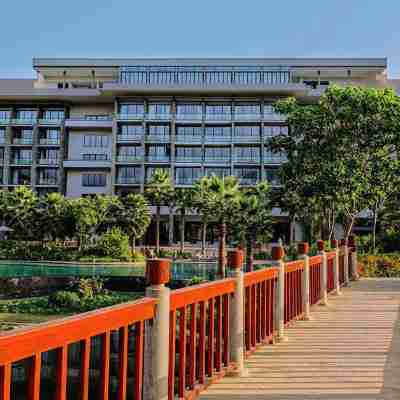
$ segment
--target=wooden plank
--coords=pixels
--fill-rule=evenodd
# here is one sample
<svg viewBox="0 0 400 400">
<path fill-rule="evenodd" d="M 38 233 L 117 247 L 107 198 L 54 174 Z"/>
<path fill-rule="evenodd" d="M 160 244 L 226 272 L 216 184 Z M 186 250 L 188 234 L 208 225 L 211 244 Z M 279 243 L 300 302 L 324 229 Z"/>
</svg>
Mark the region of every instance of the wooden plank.
<svg viewBox="0 0 400 400">
<path fill-rule="evenodd" d="M 29 362 L 28 383 L 28 400 L 39 400 L 40 396 L 41 364 L 41 353 L 36 353 L 31 357 Z"/>
<path fill-rule="evenodd" d="M 57 382 L 56 387 L 56 400 L 66 400 L 67 396 L 67 385 L 68 363 L 68 346 L 64 346 L 56 350 L 57 352 L 56 378 Z"/>
</svg>

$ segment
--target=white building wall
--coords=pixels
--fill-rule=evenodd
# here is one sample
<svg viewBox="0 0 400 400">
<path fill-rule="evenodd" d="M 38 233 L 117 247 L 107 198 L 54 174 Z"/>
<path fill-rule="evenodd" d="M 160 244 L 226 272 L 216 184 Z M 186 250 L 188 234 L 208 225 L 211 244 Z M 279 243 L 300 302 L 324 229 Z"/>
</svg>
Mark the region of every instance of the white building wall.
<svg viewBox="0 0 400 400">
<path fill-rule="evenodd" d="M 111 176 L 108 171 L 91 170 L 79 171 L 71 171 L 73 170 L 67 172 L 66 196 L 71 197 L 81 197 L 82 195 L 95 194 L 112 194 Z M 98 173 L 102 173 L 106 174 L 106 187 L 82 187 L 82 175 L 87 173 L 94 174 Z"/>
<path fill-rule="evenodd" d="M 107 154 L 109 159 L 111 159 L 112 151 L 112 137 L 111 132 L 92 131 L 84 130 L 86 131 L 74 130 L 70 130 L 69 134 L 68 149 L 68 159 L 73 160 L 78 160 L 82 159 L 82 154 Z M 108 136 L 108 147 L 89 147 L 83 146 L 83 141 L 85 135 L 97 135 Z"/>
</svg>

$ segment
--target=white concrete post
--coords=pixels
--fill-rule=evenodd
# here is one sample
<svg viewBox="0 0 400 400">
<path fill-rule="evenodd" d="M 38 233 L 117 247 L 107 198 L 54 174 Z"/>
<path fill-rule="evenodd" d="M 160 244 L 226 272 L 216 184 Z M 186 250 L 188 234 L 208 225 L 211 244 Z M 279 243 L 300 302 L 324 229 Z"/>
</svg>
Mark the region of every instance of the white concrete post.
<svg viewBox="0 0 400 400">
<path fill-rule="evenodd" d="M 144 363 L 143 389 L 144 393 L 143 398 L 150 400 L 167 400 L 168 396 L 169 338 L 170 293 L 170 289 L 164 285 L 169 282 L 170 268 L 171 260 L 159 259 L 152 259 L 147 261 L 146 274 L 150 282 L 151 286 L 146 289 L 146 297 L 151 297 L 157 299 L 156 314 L 152 322 L 148 321 L 145 326 Z"/>
<path fill-rule="evenodd" d="M 327 262 L 327 258 L 326 253 L 324 249 L 324 241 L 322 240 L 318 240 L 317 245 L 318 251 L 318 255 L 321 256 L 322 261 L 321 286 L 321 295 L 320 293 L 321 300 L 320 305 L 328 305 L 327 285 L 328 275 Z"/>
<path fill-rule="evenodd" d="M 352 235 L 350 236 L 349 237 L 349 249 L 351 260 L 351 279 L 354 280 L 358 280 L 359 278 L 358 269 L 357 252 L 357 248 L 355 238 L 356 237 Z"/>
<path fill-rule="evenodd" d="M 299 259 L 304 260 L 304 268 L 302 278 L 303 276 L 302 285 L 302 290 L 303 312 L 303 320 L 311 320 L 310 305 L 310 280 L 309 257 L 308 255 L 309 251 L 309 245 L 306 241 L 298 244 L 298 249 Z"/>
<path fill-rule="evenodd" d="M 339 253 L 338 242 L 336 239 L 332 239 L 331 242 L 331 246 L 335 254 L 334 262 L 333 266 L 334 272 L 334 281 L 335 295 L 341 295 L 340 285 L 339 272 Z"/>
<path fill-rule="evenodd" d="M 242 250 L 234 250 L 228 252 L 228 267 L 234 269 L 235 291 L 232 303 L 232 307 L 230 309 L 230 322 L 231 326 L 230 341 L 230 353 L 232 361 L 236 364 L 236 368 L 233 372 L 233 375 L 242 377 L 248 375 L 247 371 L 244 367 L 244 299 L 245 294 L 244 289 L 244 275 L 243 268 L 244 256 Z"/>
<path fill-rule="evenodd" d="M 285 286 L 285 265 L 283 260 L 284 254 L 284 250 L 282 246 L 273 246 L 272 249 L 272 258 L 274 261 L 274 265 L 279 269 L 278 276 L 278 283 L 276 300 L 275 305 L 275 317 L 277 334 L 276 339 L 277 342 L 283 342 L 287 341 L 287 337 L 284 334 L 284 310 L 285 306 L 284 302 Z"/>
<path fill-rule="evenodd" d="M 348 255 L 349 255 L 347 239 L 342 239 L 341 241 L 341 245 L 343 249 L 344 255 L 344 283 L 347 287 L 348 286 L 350 285 L 349 268 L 349 261 L 348 263 L 349 258 Z"/>
</svg>

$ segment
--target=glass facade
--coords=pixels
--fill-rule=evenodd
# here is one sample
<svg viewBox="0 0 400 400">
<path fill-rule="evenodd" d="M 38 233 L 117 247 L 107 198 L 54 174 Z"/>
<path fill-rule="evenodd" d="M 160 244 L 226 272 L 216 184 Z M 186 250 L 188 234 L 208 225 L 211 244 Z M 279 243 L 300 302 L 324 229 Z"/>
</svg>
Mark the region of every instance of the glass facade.
<svg viewBox="0 0 400 400">
<path fill-rule="evenodd" d="M 106 174 L 102 173 L 84 173 L 86 174 L 82 174 L 82 186 L 85 187 L 104 187 L 106 186 L 107 178 Z"/>
<path fill-rule="evenodd" d="M 143 116 L 144 114 L 144 104 L 138 103 L 130 103 L 128 104 L 120 104 L 119 109 L 119 113 L 123 115 Z"/>
<path fill-rule="evenodd" d="M 230 142 L 231 140 L 231 127 L 223 126 L 207 126 L 205 129 L 205 138 L 206 142 Z"/>
<path fill-rule="evenodd" d="M 41 185 L 57 185 L 58 181 L 58 170 L 53 168 L 41 168 L 39 171 L 38 184 Z"/>
<path fill-rule="evenodd" d="M 176 184 L 181 185 L 192 185 L 201 178 L 201 168 L 191 167 L 182 167 L 184 168 L 177 167 L 175 170 L 175 178 Z"/>
<path fill-rule="evenodd" d="M 117 183 L 122 184 L 140 184 L 141 182 L 141 168 L 139 167 L 119 167 L 117 171 Z"/>
</svg>

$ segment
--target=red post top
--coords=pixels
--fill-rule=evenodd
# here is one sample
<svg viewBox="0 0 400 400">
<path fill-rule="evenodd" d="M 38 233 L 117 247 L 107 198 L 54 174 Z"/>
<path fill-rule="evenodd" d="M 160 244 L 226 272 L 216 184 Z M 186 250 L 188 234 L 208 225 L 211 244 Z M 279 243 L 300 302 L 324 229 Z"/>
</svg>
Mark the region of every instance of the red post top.
<svg viewBox="0 0 400 400">
<path fill-rule="evenodd" d="M 340 241 L 340 245 L 343 246 L 347 246 L 347 239 L 343 238 L 345 239 L 341 239 Z"/>
<path fill-rule="evenodd" d="M 241 269 L 244 261 L 244 255 L 243 250 L 239 249 L 234 249 L 236 250 L 229 251 L 228 254 L 228 266 L 231 268 L 237 269 Z"/>
<path fill-rule="evenodd" d="M 318 240 L 317 243 L 317 247 L 318 251 L 324 251 L 325 244 L 323 240 Z"/>
<path fill-rule="evenodd" d="M 271 251 L 272 259 L 276 261 L 282 260 L 284 256 L 284 250 L 282 246 L 273 246 Z"/>
<path fill-rule="evenodd" d="M 148 259 L 146 265 L 146 276 L 147 280 L 151 285 L 155 285 L 164 284 L 168 283 L 170 279 L 170 271 L 171 261 L 167 259 Z"/>
<path fill-rule="evenodd" d="M 309 244 L 306 242 L 302 242 L 298 243 L 298 251 L 299 255 L 307 255 L 309 252 Z"/>
<path fill-rule="evenodd" d="M 331 239 L 331 246 L 334 250 L 335 249 L 338 247 L 338 240 L 334 239 Z"/>
</svg>

